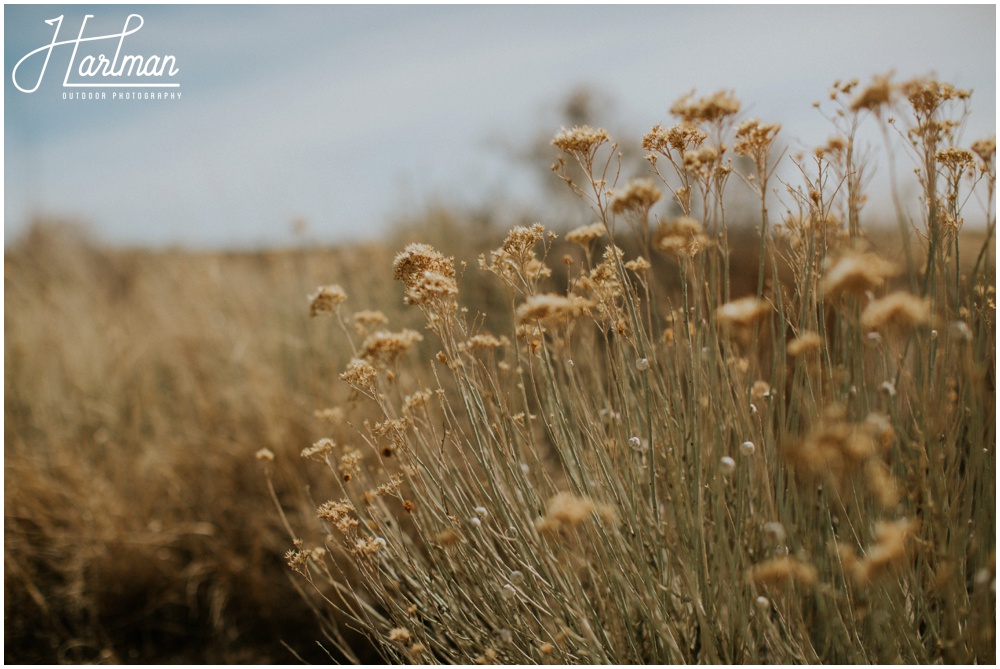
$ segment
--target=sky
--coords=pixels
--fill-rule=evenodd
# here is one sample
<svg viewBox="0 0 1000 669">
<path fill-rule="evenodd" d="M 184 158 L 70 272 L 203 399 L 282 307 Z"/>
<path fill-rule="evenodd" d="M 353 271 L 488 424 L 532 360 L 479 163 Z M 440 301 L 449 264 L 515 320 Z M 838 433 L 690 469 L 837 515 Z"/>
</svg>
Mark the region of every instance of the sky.
<svg viewBox="0 0 1000 669">
<path fill-rule="evenodd" d="M 656 123 L 671 122 L 666 109 L 684 93 L 733 89 L 747 115 L 782 123 L 782 138 L 794 149 L 822 145 L 834 130 L 811 103 L 823 99 L 832 81 L 894 71 L 896 81 L 928 73 L 974 91 L 965 142 L 996 134 L 996 5 L 890 5 L 392 6 L 4 5 L 4 241 L 7 246 L 36 218 L 82 220 L 98 237 L 113 244 L 244 249 L 292 242 L 292 221 L 306 221 L 311 237 L 324 242 L 369 239 L 384 233 L 394 220 L 438 202 L 472 205 L 489 198 L 518 201 L 538 195 L 539 171 L 512 156 L 542 134 L 559 131 L 559 101 L 584 86 L 612 103 L 607 113 L 630 135 L 621 138 L 623 150 L 639 152 L 638 138 Z M 119 47 L 122 55 L 174 57 L 174 76 L 81 78 L 86 56 L 112 58 Z M 63 83 L 179 83 L 173 88 L 77 88 Z M 124 92 L 180 93 L 173 99 L 110 99 Z M 71 42 L 26 58 L 14 81 L 13 69 L 26 55 L 57 40 Z M 130 13 L 142 16 L 142 28 L 121 39 Z M 88 13 L 83 37 L 112 36 L 72 46 Z M 66 99 L 79 92 L 104 93 L 106 99 Z M 45 21 L 64 16 L 58 31 Z M 43 76 L 39 72 L 47 52 L 51 54 Z"/>
</svg>

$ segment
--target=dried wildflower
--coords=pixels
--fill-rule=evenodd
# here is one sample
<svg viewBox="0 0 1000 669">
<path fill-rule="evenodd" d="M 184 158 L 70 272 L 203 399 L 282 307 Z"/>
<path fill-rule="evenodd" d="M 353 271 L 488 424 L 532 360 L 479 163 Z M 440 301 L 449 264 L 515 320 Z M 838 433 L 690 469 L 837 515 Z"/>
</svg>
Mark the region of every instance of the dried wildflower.
<svg viewBox="0 0 1000 669">
<path fill-rule="evenodd" d="M 335 442 L 328 438 L 323 438 L 306 448 L 301 453 L 301 457 L 319 461 L 323 461 L 328 454 L 332 453 L 336 446 Z"/>
<path fill-rule="evenodd" d="M 875 534 L 877 542 L 854 567 L 854 577 L 857 584 L 863 587 L 888 572 L 893 567 L 905 561 L 907 554 L 907 546 L 910 538 L 915 534 L 918 527 L 917 521 L 908 519 L 900 519 L 893 522 L 880 521 L 875 528 Z"/>
<path fill-rule="evenodd" d="M 603 144 L 610 141 L 610 137 L 606 130 L 594 128 L 586 126 L 575 126 L 570 130 L 562 129 L 553 139 L 551 143 L 562 151 L 570 154 L 591 155 Z"/>
<path fill-rule="evenodd" d="M 321 505 L 317 510 L 317 517 L 327 521 L 333 525 L 340 532 L 346 535 L 359 525 L 358 519 L 350 516 L 350 513 L 355 509 L 348 499 L 342 499 L 338 501 L 328 501 Z"/>
<path fill-rule="evenodd" d="M 862 313 L 861 318 L 864 327 L 871 329 L 894 328 L 903 329 L 925 324 L 930 320 L 930 310 L 928 302 L 909 293 L 900 291 L 870 303 Z"/>
<path fill-rule="evenodd" d="M 553 644 L 547 642 L 540 645 L 539 648 L 540 653 L 544 655 L 548 655 L 555 652 L 556 648 Z"/>
<path fill-rule="evenodd" d="M 557 494 L 548 501 L 546 516 L 538 521 L 537 526 L 540 532 L 550 532 L 558 530 L 564 527 L 574 527 L 595 515 L 601 519 L 604 523 L 609 524 L 616 521 L 616 513 L 612 507 L 597 503 L 587 497 L 579 496 L 566 492 Z"/>
<path fill-rule="evenodd" d="M 762 380 L 756 380 L 751 388 L 751 399 L 755 401 L 759 401 L 770 397 L 771 393 L 771 388 L 769 382 Z"/>
<path fill-rule="evenodd" d="M 625 263 L 625 268 L 638 274 L 645 273 L 651 266 L 650 262 L 641 256 L 636 258 Z"/>
<path fill-rule="evenodd" d="M 799 583 L 806 587 L 814 585 L 817 581 L 818 573 L 816 568 L 810 564 L 790 556 L 784 556 L 772 559 L 754 566 L 749 573 L 750 579 L 759 586 L 768 586 L 780 589 L 789 587 L 794 583 Z"/>
<path fill-rule="evenodd" d="M 516 314 L 518 323 L 523 324 L 534 321 L 558 322 L 571 320 L 581 315 L 594 306 L 594 303 L 576 295 L 564 296 L 553 294 L 539 294 L 530 296 L 523 304 L 518 307 Z"/>
<path fill-rule="evenodd" d="M 902 84 L 902 91 L 918 116 L 930 117 L 944 102 L 955 99 L 966 99 L 971 95 L 971 91 L 960 89 L 947 82 L 939 82 L 930 78 L 917 78 Z"/>
<path fill-rule="evenodd" d="M 380 311 L 364 310 L 355 313 L 353 316 L 356 331 L 363 336 L 371 330 L 387 324 L 389 321 L 386 315 Z"/>
<path fill-rule="evenodd" d="M 399 496 L 399 490 L 403 482 L 402 476 L 398 474 L 393 474 L 386 483 L 382 484 L 375 489 L 374 493 L 378 496 L 388 495 L 393 496 Z"/>
<path fill-rule="evenodd" d="M 822 285 L 824 293 L 829 296 L 834 296 L 845 293 L 862 294 L 881 285 L 887 277 L 895 276 L 898 272 L 897 266 L 873 253 L 853 253 L 842 256 L 826 273 Z"/>
<path fill-rule="evenodd" d="M 481 334 L 479 335 L 474 335 L 464 342 L 464 346 L 466 350 L 472 350 L 477 348 L 492 349 L 498 348 L 504 345 L 503 341 L 492 335 L 488 334 Z"/>
<path fill-rule="evenodd" d="M 352 359 L 348 365 L 346 370 L 340 374 L 340 378 L 356 389 L 365 392 L 370 392 L 373 390 L 375 381 L 377 377 L 377 371 L 368 361 L 359 359 Z"/>
<path fill-rule="evenodd" d="M 607 234 L 604 224 L 600 222 L 595 223 L 578 227 L 568 232 L 565 236 L 566 241 L 586 247 L 593 241 Z"/>
<path fill-rule="evenodd" d="M 454 259 L 445 256 L 428 245 L 416 243 L 409 245 L 395 257 L 393 265 L 394 271 L 394 279 L 403 282 L 409 289 L 422 282 L 425 276 L 429 273 L 439 275 L 445 278 L 451 278 L 455 277 Z"/>
<path fill-rule="evenodd" d="M 875 111 L 877 114 L 883 106 L 889 104 L 892 98 L 893 88 L 890 82 L 890 75 L 877 75 L 873 77 L 871 84 L 862 91 L 852 102 L 850 106 L 852 111 L 868 110 Z"/>
<path fill-rule="evenodd" d="M 831 154 L 838 156 L 843 153 L 848 149 L 849 145 L 848 139 L 840 135 L 829 138 L 826 144 L 814 150 L 815 156 L 822 158 L 827 154 Z"/>
<path fill-rule="evenodd" d="M 452 277 L 435 272 L 427 271 L 421 276 L 415 279 L 408 286 L 404 299 L 404 303 L 414 305 L 427 305 L 437 301 L 449 300 L 458 294 L 458 288 L 456 280 Z"/>
<path fill-rule="evenodd" d="M 733 97 L 732 92 L 720 91 L 712 95 L 698 99 L 694 98 L 693 92 L 676 101 L 670 108 L 670 113 L 693 125 L 702 122 L 712 123 L 736 114 L 740 109 L 740 102 Z"/>
<path fill-rule="evenodd" d="M 887 451 L 895 440 L 896 434 L 887 415 L 872 412 L 866 417 L 863 424 L 865 428 L 882 451 Z"/>
<path fill-rule="evenodd" d="M 544 239 L 544 227 L 540 224 L 536 224 L 530 228 L 519 226 L 514 227 L 507 235 L 501 248 L 503 252 L 523 262 L 533 255 L 533 248 L 536 243 Z"/>
<path fill-rule="evenodd" d="M 422 390 L 409 395 L 404 398 L 404 408 L 405 412 L 411 412 L 427 404 L 432 396 L 434 394 L 429 390 Z"/>
<path fill-rule="evenodd" d="M 385 539 L 381 537 L 376 537 L 368 539 L 359 538 L 356 542 L 353 548 L 353 552 L 360 557 L 370 557 L 376 555 L 386 547 L 387 543 Z"/>
<path fill-rule="evenodd" d="M 316 292 L 309 296 L 310 308 L 310 316 L 314 317 L 322 313 L 334 313 L 338 305 L 345 301 L 347 298 L 346 292 L 338 285 L 320 286 Z"/>
<path fill-rule="evenodd" d="M 616 214 L 621 214 L 627 212 L 634 212 L 645 218 L 649 211 L 662 197 L 662 191 L 654 185 L 653 179 L 632 179 L 623 191 L 614 195 L 611 201 L 611 211 Z"/>
<path fill-rule="evenodd" d="M 654 241 L 654 248 L 660 252 L 669 253 L 679 256 L 685 255 L 693 258 L 711 242 L 704 232 L 701 223 L 691 217 L 681 217 L 660 225 L 657 230 Z"/>
<path fill-rule="evenodd" d="M 704 145 L 696 149 L 685 151 L 682 156 L 682 162 L 684 167 L 689 173 L 707 178 L 713 175 L 719 165 L 720 151 L 713 147 Z"/>
<path fill-rule="evenodd" d="M 796 357 L 808 352 L 817 351 L 822 348 L 822 339 L 819 334 L 809 331 L 804 331 L 797 337 L 789 342 L 787 346 L 787 352 L 789 356 Z"/>
<path fill-rule="evenodd" d="M 696 148 L 702 144 L 707 137 L 706 133 L 691 123 L 683 122 L 666 129 L 657 123 L 642 139 L 642 147 L 646 150 L 668 155 L 671 149 L 675 150 L 682 154 L 684 151 Z"/>
<path fill-rule="evenodd" d="M 972 143 L 971 150 L 981 159 L 983 163 L 980 168 L 984 172 L 990 172 L 995 161 L 996 151 L 996 135 L 989 138 L 978 140 Z"/>
<path fill-rule="evenodd" d="M 824 478 L 832 483 L 840 491 L 846 478 L 856 472 L 862 464 L 876 453 L 876 446 L 868 431 L 848 424 L 835 417 L 831 422 L 822 425 L 811 432 L 806 440 L 798 447 L 789 451 L 788 456 L 799 475 L 812 480 Z"/>
<path fill-rule="evenodd" d="M 765 124 L 756 119 L 748 119 L 739 124 L 736 130 L 734 150 L 740 155 L 753 158 L 766 154 L 769 150 L 782 125 L 778 124 Z"/>
<path fill-rule="evenodd" d="M 310 552 L 301 550 L 302 541 L 296 539 L 296 548 L 288 550 L 285 555 L 286 562 L 292 570 L 304 576 L 307 575 L 307 564 Z"/>
<path fill-rule="evenodd" d="M 405 628 L 398 627 L 391 629 L 388 633 L 388 638 L 390 642 L 404 644 L 410 641 L 411 637 L 410 631 Z"/>
<path fill-rule="evenodd" d="M 259 461 L 264 462 L 273 462 L 274 458 L 274 454 L 270 449 L 266 448 L 262 448 L 256 452 L 255 456 Z"/>
<path fill-rule="evenodd" d="M 763 531 L 768 538 L 777 545 L 782 545 L 785 541 L 787 535 L 784 527 L 780 522 L 772 521 L 764 524 Z"/>
<path fill-rule="evenodd" d="M 732 328 L 749 328 L 757 321 L 768 315 L 772 310 L 770 304 L 751 295 L 725 304 L 718 308 L 716 315 L 718 321 L 722 326 Z"/>
<path fill-rule="evenodd" d="M 866 481 L 870 493 L 882 509 L 889 509 L 893 507 L 899 502 L 901 493 L 895 480 L 886 464 L 881 459 L 870 459 L 865 467 Z"/>
<path fill-rule="evenodd" d="M 939 151 L 935 155 L 936 160 L 942 165 L 956 172 L 961 172 L 971 167 L 974 163 L 973 153 L 967 150 L 954 147 L 950 147 Z"/>
<path fill-rule="evenodd" d="M 405 329 L 399 333 L 377 332 L 368 336 L 362 344 L 361 357 L 370 362 L 386 365 L 394 363 L 398 358 L 412 347 L 415 343 L 423 340 L 423 335 L 413 330 Z"/>
</svg>

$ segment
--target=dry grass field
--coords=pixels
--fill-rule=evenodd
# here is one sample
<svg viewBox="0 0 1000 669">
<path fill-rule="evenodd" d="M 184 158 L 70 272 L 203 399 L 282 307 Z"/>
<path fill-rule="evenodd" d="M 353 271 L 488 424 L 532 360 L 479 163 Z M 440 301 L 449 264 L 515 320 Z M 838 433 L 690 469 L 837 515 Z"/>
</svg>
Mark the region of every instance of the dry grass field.
<svg viewBox="0 0 1000 669">
<path fill-rule="evenodd" d="M 830 96 L 835 137 L 796 161 L 800 181 L 781 185 L 773 179 L 775 126 L 739 119 L 739 103 L 728 93 L 681 99 L 671 109 L 676 125 L 653 128 L 643 139 L 653 178 L 619 182 L 613 140 L 598 128 L 576 127 L 554 134 L 555 172 L 590 208 L 593 216 L 568 232 L 534 224 L 462 236 L 463 224 L 431 215 L 425 227 L 370 246 L 228 254 L 108 249 L 68 225 L 40 223 L 5 252 L 5 659 L 9 662 L 209 662 L 380 661 L 416 663 L 995 663 L 995 140 L 962 148 L 951 141 L 968 96 L 946 85 L 922 80 L 898 86 L 878 79 L 868 86 L 840 82 Z M 872 228 L 864 210 L 866 181 L 853 142 L 858 123 L 886 124 L 890 106 L 912 150 L 921 200 L 900 204 L 900 227 Z M 782 192 L 784 209 L 727 210 L 727 188 Z"/>
</svg>

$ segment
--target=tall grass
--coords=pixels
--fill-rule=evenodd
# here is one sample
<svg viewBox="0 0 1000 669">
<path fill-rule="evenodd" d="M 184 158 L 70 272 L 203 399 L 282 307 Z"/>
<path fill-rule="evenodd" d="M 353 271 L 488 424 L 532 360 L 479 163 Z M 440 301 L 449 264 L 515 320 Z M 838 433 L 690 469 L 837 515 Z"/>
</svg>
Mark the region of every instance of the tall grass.
<svg viewBox="0 0 1000 669">
<path fill-rule="evenodd" d="M 314 397 L 329 391 L 330 402 L 345 401 L 349 389 L 331 389 L 328 380 L 349 358 L 330 354 L 332 337 L 309 326 L 302 293 L 318 282 L 339 280 L 355 294 L 387 299 L 392 279 L 350 282 L 360 257 L 388 263 L 392 255 L 382 247 L 242 254 L 106 249 L 71 228 L 41 223 L 5 252 L 4 545 L 5 587 L 5 658 L 12 662 L 292 662 L 296 654 L 320 662 L 329 657 L 311 642 L 321 633 L 311 609 L 299 596 L 282 559 L 287 543 L 254 453 L 268 447 L 288 462 L 324 423 L 314 417 Z M 273 466 L 274 484 L 291 517 L 305 524 L 313 509 L 296 509 L 300 490 L 309 483 L 319 495 L 330 491 L 315 473 Z M 365 654 L 363 641 L 355 639 L 355 653 Z"/>
<path fill-rule="evenodd" d="M 424 244 L 409 244 L 393 261 L 406 303 L 423 317 L 423 331 L 346 312 L 347 291 L 332 285 L 313 294 L 313 313 L 332 316 L 354 358 L 340 373 L 357 402 L 329 416 L 348 429 L 318 440 L 302 454 L 324 464 L 341 491 L 316 506 L 325 541 L 298 540 L 287 556 L 290 566 L 324 595 L 326 606 L 362 628 L 388 661 L 482 663 L 995 662 L 995 591 L 995 138 L 960 147 L 958 129 L 970 95 L 947 84 L 921 79 L 898 85 L 880 77 L 867 86 L 837 81 L 824 108 L 838 134 L 808 155 L 791 156 L 800 178 L 788 183 L 775 177 L 777 125 L 738 119 L 740 103 L 729 93 L 683 98 L 670 108 L 676 124 L 654 127 L 643 139 L 653 178 L 618 184 L 618 148 L 604 130 L 578 126 L 558 133 L 552 142 L 563 156 L 553 169 L 591 207 L 594 222 L 567 233 L 571 252 L 540 224 L 516 228 L 478 265 L 506 294 L 502 307 L 465 294 L 473 269 Z M 869 162 L 856 137 L 863 123 L 904 141 L 906 156 L 892 156 L 893 170 L 912 159 L 921 191 L 919 203 L 906 203 L 893 191 L 901 237 L 895 258 L 873 245 L 863 209 Z M 736 245 L 726 192 L 748 186 L 760 199 L 754 276 L 744 281 L 731 272 L 746 249 Z M 958 234 L 965 221 L 988 228 L 982 246 L 969 253 Z M 571 163 L 583 169 L 583 182 L 566 176 Z M 329 640 L 346 646 L 336 625 L 329 626 Z M 659 214 L 668 203 L 680 216 Z"/>
</svg>

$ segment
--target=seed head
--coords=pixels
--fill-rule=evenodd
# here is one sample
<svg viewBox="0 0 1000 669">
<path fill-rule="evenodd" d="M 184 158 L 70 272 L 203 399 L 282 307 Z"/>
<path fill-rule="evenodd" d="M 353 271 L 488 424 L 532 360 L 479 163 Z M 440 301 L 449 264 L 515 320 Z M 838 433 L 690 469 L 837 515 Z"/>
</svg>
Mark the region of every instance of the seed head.
<svg viewBox="0 0 1000 669">
<path fill-rule="evenodd" d="M 570 130 L 563 129 L 554 138 L 551 143 L 565 153 L 585 155 L 592 154 L 602 144 L 610 141 L 610 137 L 606 130 L 594 128 L 586 126 L 575 126 Z"/>
<path fill-rule="evenodd" d="M 897 266 L 872 253 L 852 253 L 841 257 L 826 273 L 821 287 L 827 296 L 834 296 L 845 293 L 860 295 L 881 285 L 887 277 L 895 276 L 898 272 Z"/>
<path fill-rule="evenodd" d="M 893 88 L 889 80 L 891 75 L 875 75 L 870 85 L 864 89 L 852 102 L 850 106 L 852 111 L 858 111 L 866 109 L 879 112 L 882 107 L 890 103 L 893 91 Z"/>
<path fill-rule="evenodd" d="M 655 233 L 654 248 L 661 252 L 680 256 L 685 255 L 693 258 L 711 242 L 705 234 L 701 223 L 691 217 L 682 217 L 660 225 Z"/>
<path fill-rule="evenodd" d="M 369 362 L 386 365 L 391 364 L 412 347 L 415 343 L 423 340 L 423 336 L 418 332 L 405 328 L 402 332 L 395 333 L 385 332 L 377 332 L 368 336 L 362 344 L 362 350 L 361 357 Z"/>
<path fill-rule="evenodd" d="M 518 323 L 523 324 L 535 321 L 560 322 L 572 320 L 578 317 L 594 306 L 593 302 L 575 295 L 565 296 L 549 293 L 529 296 L 526 302 L 519 306 L 516 312 Z"/>
<path fill-rule="evenodd" d="M 693 125 L 703 122 L 711 123 L 736 114 L 740 109 L 740 102 L 733 96 L 731 91 L 720 91 L 712 95 L 698 99 L 694 98 L 693 92 L 676 101 L 670 108 L 670 113 Z"/>
<path fill-rule="evenodd" d="M 807 587 L 813 585 L 817 580 L 818 572 L 814 566 L 790 556 L 784 556 L 775 558 L 754 566 L 750 571 L 749 575 L 752 581 L 760 586 L 770 586 L 780 589 L 788 587 L 795 583 L 799 583 Z"/>
<path fill-rule="evenodd" d="M 445 278 L 451 278 L 455 277 L 454 259 L 443 255 L 426 244 L 415 243 L 408 246 L 395 257 L 393 265 L 395 280 L 402 281 L 409 289 L 422 282 L 427 273 L 435 274 Z"/>
<path fill-rule="evenodd" d="M 577 244 L 586 248 L 593 241 L 607 234 L 604 224 L 600 222 L 596 222 L 591 224 L 578 227 L 568 232 L 565 237 L 566 241 Z"/>
<path fill-rule="evenodd" d="M 735 142 L 734 149 L 739 155 L 753 158 L 767 153 L 781 127 L 781 124 L 765 124 L 756 119 L 747 119 L 738 126 L 735 133 Z"/>
<path fill-rule="evenodd" d="M 804 331 L 797 337 L 789 342 L 787 346 L 787 352 L 789 356 L 796 357 L 808 352 L 817 351 L 822 348 L 822 339 L 819 334 L 809 331 Z"/>
<path fill-rule="evenodd" d="M 662 191 L 654 185 L 653 179 L 632 179 L 623 191 L 614 195 L 611 202 L 612 213 L 619 214 L 626 212 L 635 212 L 643 216 L 647 215 L 649 211 L 662 197 Z"/>
<path fill-rule="evenodd" d="M 347 298 L 346 292 L 338 285 L 330 285 L 317 288 L 316 292 L 309 296 L 310 306 L 310 316 L 314 317 L 322 313 L 334 313 L 338 305 L 345 301 Z"/>
<path fill-rule="evenodd" d="M 566 492 L 560 492 L 549 500 L 546 515 L 536 524 L 540 532 L 551 532 L 566 527 L 574 527 L 595 515 L 605 523 L 609 524 L 616 521 L 617 515 L 613 507 L 597 503 L 587 497 L 579 496 Z"/>
<path fill-rule="evenodd" d="M 930 318 L 930 310 L 928 302 L 909 293 L 900 291 L 870 303 L 861 314 L 862 323 L 866 328 L 873 329 L 891 328 L 906 329 L 927 323 Z"/>
<path fill-rule="evenodd" d="M 748 296 L 722 305 L 717 311 L 716 316 L 719 323 L 725 327 L 736 328 L 749 328 L 757 321 L 768 315 L 773 310 L 769 304 L 752 296 Z"/>
</svg>

